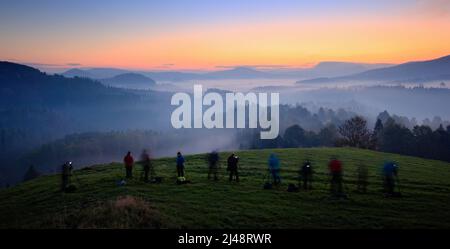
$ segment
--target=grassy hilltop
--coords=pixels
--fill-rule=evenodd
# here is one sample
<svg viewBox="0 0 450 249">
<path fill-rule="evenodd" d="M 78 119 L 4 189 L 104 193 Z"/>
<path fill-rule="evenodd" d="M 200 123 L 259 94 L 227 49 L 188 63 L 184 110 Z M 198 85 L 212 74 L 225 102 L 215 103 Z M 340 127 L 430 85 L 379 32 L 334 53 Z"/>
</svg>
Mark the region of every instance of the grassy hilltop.
<svg viewBox="0 0 450 249">
<path fill-rule="evenodd" d="M 75 171 L 78 181 L 72 179 L 79 189 L 74 193 L 59 193 L 60 175 L 43 176 L 8 189 L 0 190 L 0 228 L 145 228 L 149 227 L 176 228 L 450 228 L 450 164 L 445 162 L 351 148 L 315 148 L 310 149 L 286 149 L 242 151 L 238 153 L 240 157 L 240 183 L 229 183 L 226 174 L 226 158 L 229 153 L 221 153 L 220 181 L 216 182 L 207 180 L 207 166 L 203 155 L 186 156 L 186 176 L 193 183 L 185 185 L 175 185 L 175 158 L 162 158 L 155 161 L 157 174 L 165 178 L 161 184 L 148 184 L 138 181 L 142 166 L 136 165 L 134 172 L 135 179 L 130 181 L 124 186 L 117 186 L 116 182 L 124 176 L 124 169 L 121 163 L 94 166 Z M 338 155 L 344 164 L 345 186 L 349 200 L 333 200 L 328 198 L 327 163 L 331 155 Z M 381 191 L 380 168 L 385 159 L 392 159 L 399 162 L 402 198 L 383 198 Z M 288 183 L 297 183 L 297 173 L 300 163 L 307 157 L 311 159 L 316 172 L 312 191 L 292 193 L 286 191 Z M 282 169 L 282 185 L 276 189 L 262 190 L 267 164 L 267 158 L 272 151 L 279 156 Z M 357 161 L 364 161 L 369 167 L 369 185 L 367 194 L 356 193 L 356 165 Z"/>
</svg>

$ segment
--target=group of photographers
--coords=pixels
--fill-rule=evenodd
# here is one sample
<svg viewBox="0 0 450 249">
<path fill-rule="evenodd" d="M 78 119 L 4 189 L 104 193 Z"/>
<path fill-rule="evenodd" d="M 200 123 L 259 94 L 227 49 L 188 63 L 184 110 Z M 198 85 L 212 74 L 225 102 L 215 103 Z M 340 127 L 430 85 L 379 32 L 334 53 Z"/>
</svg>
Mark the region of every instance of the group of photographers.
<svg viewBox="0 0 450 249">
<path fill-rule="evenodd" d="M 343 164 L 336 156 L 332 156 L 328 164 L 330 190 L 332 197 L 346 198 L 343 181 Z M 398 182 L 398 167 L 396 163 L 392 161 L 386 161 L 382 168 L 382 173 L 384 192 L 386 196 L 396 196 L 401 193 L 394 191 Z M 140 163 L 143 167 L 143 173 L 140 178 L 145 182 L 161 182 L 160 177 L 156 177 L 154 166 L 150 154 L 147 150 L 143 150 L 140 159 Z M 312 185 L 314 172 L 312 163 L 310 159 L 306 159 L 298 171 L 299 177 L 299 183 L 297 189 L 302 188 L 305 190 L 312 190 Z M 268 184 L 277 186 L 281 183 L 280 168 L 280 163 L 277 155 L 273 153 L 269 155 L 268 164 L 268 176 L 271 182 Z M 367 167 L 362 161 L 358 161 L 356 173 L 357 183 L 357 191 L 364 194 L 367 190 L 368 180 L 368 171 Z M 206 155 L 206 159 L 208 166 L 208 178 L 218 182 L 218 173 L 220 156 L 216 150 Z M 234 181 L 239 182 L 239 157 L 233 153 L 227 159 L 227 170 L 229 174 L 229 182 Z M 62 167 L 62 191 L 69 192 L 73 187 L 69 181 L 73 170 L 72 162 L 67 161 Z M 185 160 L 181 152 L 177 152 L 176 163 L 177 179 L 177 183 L 188 183 L 185 177 Z M 135 161 L 129 150 L 123 160 L 125 168 L 125 174 L 127 180 L 133 177 L 133 169 Z"/>
</svg>

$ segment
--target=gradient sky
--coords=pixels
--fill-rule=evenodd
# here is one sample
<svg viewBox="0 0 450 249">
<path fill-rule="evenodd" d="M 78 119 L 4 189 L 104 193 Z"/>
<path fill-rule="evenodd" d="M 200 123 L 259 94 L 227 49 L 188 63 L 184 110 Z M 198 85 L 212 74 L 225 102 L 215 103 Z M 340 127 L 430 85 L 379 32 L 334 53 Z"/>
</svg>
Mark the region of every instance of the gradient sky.
<svg viewBox="0 0 450 249">
<path fill-rule="evenodd" d="M 173 69 L 197 69 L 208 70 L 237 65 L 264 65 L 278 67 L 309 67 L 321 61 L 346 61 L 376 63 L 399 63 L 412 60 L 430 59 L 450 54 L 450 0 L 382 0 L 364 1 L 348 0 L 336 1 L 240 0 L 207 1 L 197 0 L 132 1 L 38 0 L 1 0 L 0 5 L 0 60 L 9 60 L 44 67 L 113 67 L 160 70 Z"/>
</svg>

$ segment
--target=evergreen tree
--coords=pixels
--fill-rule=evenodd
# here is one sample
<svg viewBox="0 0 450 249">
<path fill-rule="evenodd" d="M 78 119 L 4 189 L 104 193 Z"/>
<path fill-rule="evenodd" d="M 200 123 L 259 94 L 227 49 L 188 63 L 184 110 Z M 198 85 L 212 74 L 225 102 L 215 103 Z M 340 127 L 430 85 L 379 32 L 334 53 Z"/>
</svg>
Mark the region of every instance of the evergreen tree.
<svg viewBox="0 0 450 249">
<path fill-rule="evenodd" d="M 382 119 L 377 119 L 373 132 L 371 136 L 370 148 L 372 148 L 378 151 L 382 142 L 382 141 L 381 137 L 383 129 L 384 128 L 383 123 L 381 120 Z"/>
<path fill-rule="evenodd" d="M 284 146 L 290 148 L 301 147 L 306 144 L 305 130 L 298 125 L 294 125 L 288 128 L 287 128 L 285 132 L 283 137 L 284 139 Z"/>
</svg>

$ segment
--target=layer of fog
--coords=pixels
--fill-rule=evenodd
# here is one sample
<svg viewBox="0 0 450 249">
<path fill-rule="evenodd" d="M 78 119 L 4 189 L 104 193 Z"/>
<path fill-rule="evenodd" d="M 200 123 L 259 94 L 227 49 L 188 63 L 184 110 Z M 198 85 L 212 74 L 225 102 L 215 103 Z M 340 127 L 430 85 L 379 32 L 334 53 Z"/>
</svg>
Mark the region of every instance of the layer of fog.
<svg viewBox="0 0 450 249">
<path fill-rule="evenodd" d="M 298 84 L 293 80 L 281 79 L 259 80 L 247 79 L 245 80 L 218 80 L 179 82 L 158 82 L 154 89 L 164 95 L 155 102 L 149 102 L 143 98 L 132 106 L 117 107 L 112 110 L 99 112 L 91 112 L 94 107 L 88 113 L 83 109 L 76 111 L 70 111 L 70 123 L 77 129 L 67 130 L 68 126 L 62 125 L 66 133 L 94 131 L 100 132 L 121 131 L 131 129 L 154 130 L 164 135 L 171 133 L 170 116 L 175 107 L 170 105 L 170 96 L 176 92 L 192 92 L 194 83 L 203 85 L 204 91 L 220 89 L 236 92 L 280 92 L 280 103 L 293 105 L 300 104 L 308 109 L 313 113 L 317 113 L 320 107 L 329 108 L 335 110 L 342 109 L 365 116 L 368 120 L 371 127 L 379 113 L 386 110 L 390 113 L 411 118 L 415 117 L 419 124 L 426 118 L 432 120 L 436 115 L 445 120 L 450 120 L 450 89 L 447 88 L 450 84 L 441 85 L 441 82 L 432 82 L 424 84 L 400 84 L 382 84 L 375 82 L 352 82 L 344 84 Z M 232 130 L 224 129 L 215 129 L 204 131 L 193 129 L 182 129 L 178 140 L 170 143 L 162 140 L 157 146 L 143 144 L 134 148 L 133 153 L 137 156 L 143 148 L 150 148 L 155 157 L 161 157 L 174 156 L 177 151 L 181 151 L 186 154 L 203 153 L 216 149 L 222 151 L 230 151 L 238 149 L 240 141 L 237 141 Z M 104 163 L 121 160 L 128 147 L 122 150 L 109 154 L 88 153 L 73 159 L 77 161 L 77 166 L 86 166 L 98 163 Z M 21 165 L 23 171 L 33 162 L 26 163 Z M 134 91 L 140 96 L 146 95 L 146 91 Z M 69 115 L 64 107 L 60 113 Z M 52 163 L 52 167 L 58 167 L 59 163 Z M 23 172 L 19 172 L 17 180 L 21 177 Z M 15 167 L 5 167 L 12 171 Z"/>
<path fill-rule="evenodd" d="M 210 89 L 221 89 L 234 92 L 280 92 L 280 102 L 283 104 L 301 104 L 310 107 L 310 111 L 315 111 L 314 107 L 327 107 L 333 109 L 342 108 L 372 117 L 385 110 L 395 114 L 421 120 L 427 118 L 431 119 L 435 116 L 439 116 L 444 119 L 450 120 L 450 99 L 449 89 L 450 83 L 441 81 L 421 83 L 388 83 L 372 82 L 320 83 L 300 84 L 291 79 L 247 79 L 237 80 L 203 80 L 176 82 L 158 82 L 158 86 L 165 91 L 182 92 L 192 92 L 193 84 L 201 84 L 205 90 Z"/>
</svg>

